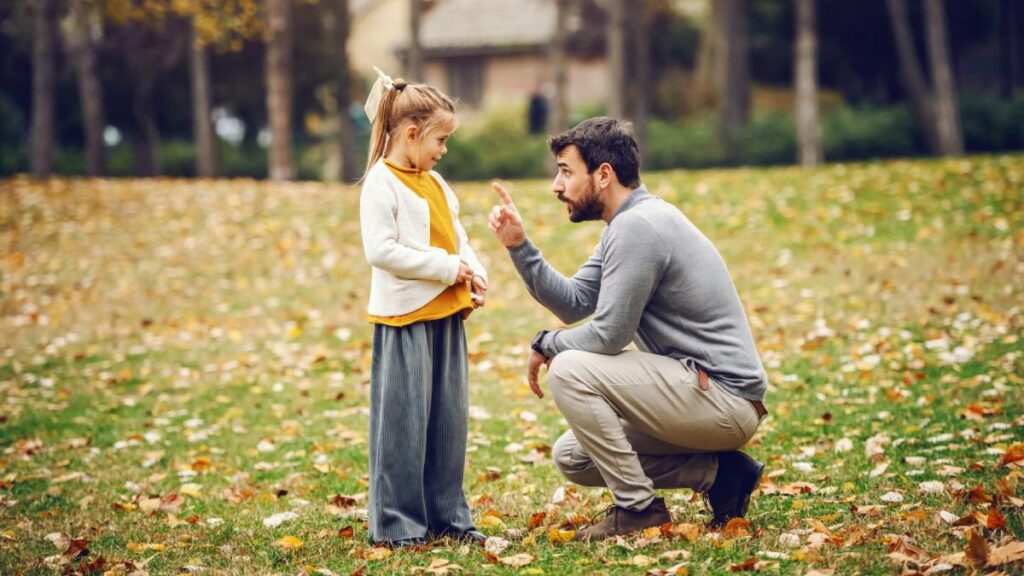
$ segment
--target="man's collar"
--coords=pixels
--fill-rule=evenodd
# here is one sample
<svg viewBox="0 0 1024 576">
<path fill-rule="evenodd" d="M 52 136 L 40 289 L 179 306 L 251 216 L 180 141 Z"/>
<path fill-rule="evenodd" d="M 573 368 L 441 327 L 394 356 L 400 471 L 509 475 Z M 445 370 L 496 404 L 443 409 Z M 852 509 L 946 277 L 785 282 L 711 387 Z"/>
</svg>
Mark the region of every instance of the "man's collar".
<svg viewBox="0 0 1024 576">
<path fill-rule="evenodd" d="M 609 224 L 619 215 L 632 207 L 639 202 L 647 198 L 651 197 L 651 195 L 642 183 L 641 185 L 634 189 L 618 208 L 609 221 Z"/>
</svg>

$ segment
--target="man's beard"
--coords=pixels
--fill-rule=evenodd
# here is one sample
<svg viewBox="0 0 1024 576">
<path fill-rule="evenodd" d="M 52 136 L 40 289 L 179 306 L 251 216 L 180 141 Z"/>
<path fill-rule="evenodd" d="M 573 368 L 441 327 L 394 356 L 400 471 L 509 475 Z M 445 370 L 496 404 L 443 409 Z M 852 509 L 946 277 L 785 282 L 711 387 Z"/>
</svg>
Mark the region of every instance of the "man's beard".
<svg viewBox="0 0 1024 576">
<path fill-rule="evenodd" d="M 602 218 L 605 206 L 597 191 L 595 184 L 591 180 L 583 197 L 579 203 L 569 203 L 571 207 L 569 218 L 571 222 L 576 223 L 588 221 L 598 220 Z"/>
</svg>

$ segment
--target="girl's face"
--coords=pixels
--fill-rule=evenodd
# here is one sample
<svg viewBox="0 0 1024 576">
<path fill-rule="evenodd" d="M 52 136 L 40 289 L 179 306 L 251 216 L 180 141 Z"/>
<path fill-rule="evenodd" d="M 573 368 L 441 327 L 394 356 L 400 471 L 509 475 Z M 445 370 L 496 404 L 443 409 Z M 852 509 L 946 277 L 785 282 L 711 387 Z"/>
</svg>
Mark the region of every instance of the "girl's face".
<svg viewBox="0 0 1024 576">
<path fill-rule="evenodd" d="M 413 126 L 408 127 L 406 131 L 407 139 L 407 153 L 412 166 L 420 170 L 427 171 L 433 169 L 440 160 L 447 152 L 447 143 L 450 136 L 458 126 L 454 115 L 445 113 L 448 117 L 439 123 L 427 122 L 427 132 L 421 134 L 419 127 Z"/>
</svg>

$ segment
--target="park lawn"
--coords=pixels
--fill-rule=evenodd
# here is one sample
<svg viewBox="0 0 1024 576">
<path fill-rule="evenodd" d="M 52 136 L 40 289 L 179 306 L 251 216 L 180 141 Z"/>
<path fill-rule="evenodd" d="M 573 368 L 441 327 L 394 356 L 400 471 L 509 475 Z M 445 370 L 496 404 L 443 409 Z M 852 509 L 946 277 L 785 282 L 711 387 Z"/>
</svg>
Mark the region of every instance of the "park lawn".
<svg viewBox="0 0 1024 576">
<path fill-rule="evenodd" d="M 389 552 L 367 546 L 365 527 L 370 330 L 363 317 L 369 279 L 359 237 L 357 188 L 328 184 L 157 180 L 5 180 L 0 188 L 0 573 L 411 574 L 682 574 L 729 573 L 736 569 L 776 573 L 865 573 L 1024 570 L 1024 342 L 1024 155 L 829 165 L 811 172 L 793 168 L 653 173 L 644 178 L 651 190 L 677 205 L 717 244 L 735 279 L 770 378 L 769 416 L 747 449 L 768 466 L 748 519 L 716 534 L 700 528 L 709 515 L 691 490 L 665 491 L 676 524 L 631 538 L 586 545 L 564 541 L 579 520 L 596 515 L 611 502 L 604 491 L 569 485 L 550 461 L 550 446 L 567 427 L 550 399 L 533 398 L 525 384 L 524 360 L 531 335 L 559 322 L 532 301 L 485 224 L 494 198 L 487 183 L 458 183 L 464 222 L 492 277 L 487 306 L 468 320 L 472 411 L 465 488 L 481 530 L 508 541 L 500 552 L 448 541 L 426 550 Z M 570 224 L 544 181 L 509 182 L 532 237 L 556 267 L 568 274 L 588 256 L 602 229 L 601 223 Z"/>
</svg>

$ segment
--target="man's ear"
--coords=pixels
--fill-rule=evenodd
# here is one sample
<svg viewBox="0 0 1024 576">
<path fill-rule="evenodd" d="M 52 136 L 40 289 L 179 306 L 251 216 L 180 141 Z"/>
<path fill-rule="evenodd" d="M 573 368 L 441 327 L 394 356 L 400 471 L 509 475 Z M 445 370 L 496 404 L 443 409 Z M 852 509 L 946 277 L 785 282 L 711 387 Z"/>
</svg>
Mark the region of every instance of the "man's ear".
<svg viewBox="0 0 1024 576">
<path fill-rule="evenodd" d="M 604 189 L 611 186 L 616 177 L 614 170 L 608 162 L 602 164 L 596 169 L 597 184 L 600 189 Z"/>
</svg>

